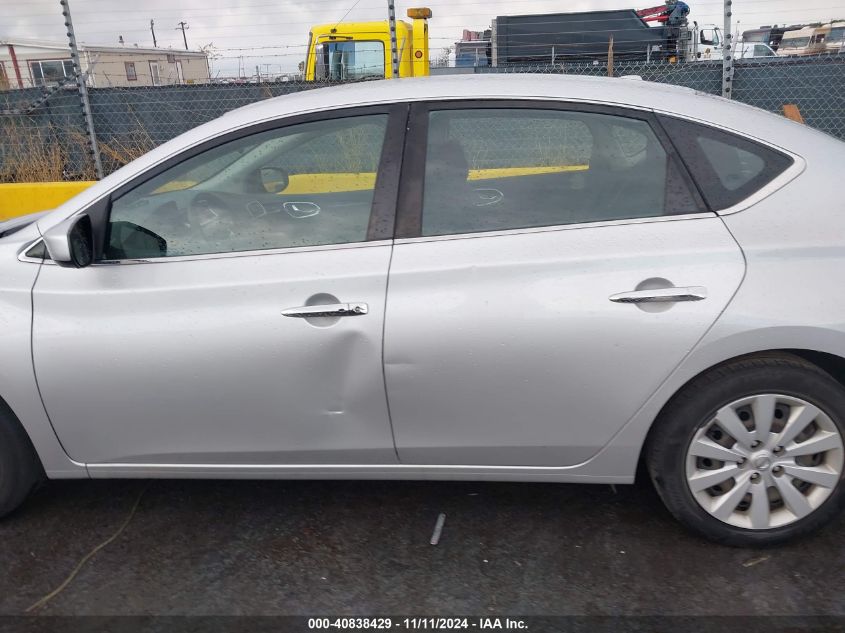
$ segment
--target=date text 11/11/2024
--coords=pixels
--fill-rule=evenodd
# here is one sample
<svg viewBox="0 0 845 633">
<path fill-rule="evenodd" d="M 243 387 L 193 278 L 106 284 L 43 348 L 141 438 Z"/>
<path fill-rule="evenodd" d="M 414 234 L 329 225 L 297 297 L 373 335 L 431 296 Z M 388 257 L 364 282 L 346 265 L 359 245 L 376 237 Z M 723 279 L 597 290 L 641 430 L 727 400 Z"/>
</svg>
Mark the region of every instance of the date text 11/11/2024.
<svg viewBox="0 0 845 633">
<path fill-rule="evenodd" d="M 397 629 L 418 630 L 449 630 L 453 629 L 462 630 L 528 630 L 527 623 L 521 619 L 494 617 L 479 617 L 475 618 L 457 617 L 453 618 L 445 617 L 404 617 L 400 618 L 380 617 L 354 617 L 320 618 L 308 618 L 308 630 L 328 630 L 335 629 L 358 630 L 393 630 Z"/>
</svg>

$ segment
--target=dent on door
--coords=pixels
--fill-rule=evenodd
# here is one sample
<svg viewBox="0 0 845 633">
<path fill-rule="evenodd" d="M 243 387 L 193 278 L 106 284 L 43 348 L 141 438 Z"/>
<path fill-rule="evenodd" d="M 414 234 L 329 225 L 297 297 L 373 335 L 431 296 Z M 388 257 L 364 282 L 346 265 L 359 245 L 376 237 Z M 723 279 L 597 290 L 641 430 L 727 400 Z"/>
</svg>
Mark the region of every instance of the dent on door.
<svg viewBox="0 0 845 633">
<path fill-rule="evenodd" d="M 77 271 L 44 265 L 34 293 L 33 351 L 42 398 L 60 439 L 71 458 L 87 463 L 210 464 L 382 464 L 396 461 L 386 404 L 381 363 L 382 322 L 390 245 L 125 266 L 95 266 Z M 327 303 L 366 302 L 371 313 L 349 317 L 311 315 L 307 318 L 286 318 L 282 312 L 289 307 Z"/>
<path fill-rule="evenodd" d="M 392 260 L 385 330 L 385 371 L 391 417 L 400 461 L 407 463 L 539 466 L 567 466 L 586 461 L 605 445 L 689 353 L 727 304 L 741 281 L 745 263 L 736 243 L 716 216 L 686 219 L 537 231 L 395 244 Z"/>
</svg>

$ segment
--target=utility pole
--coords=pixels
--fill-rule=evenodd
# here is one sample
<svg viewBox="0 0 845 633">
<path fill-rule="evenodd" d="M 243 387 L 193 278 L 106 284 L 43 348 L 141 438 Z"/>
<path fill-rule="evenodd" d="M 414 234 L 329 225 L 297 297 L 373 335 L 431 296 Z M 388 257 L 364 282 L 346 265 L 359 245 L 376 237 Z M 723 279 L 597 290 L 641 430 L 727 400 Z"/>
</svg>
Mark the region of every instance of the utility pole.
<svg viewBox="0 0 845 633">
<path fill-rule="evenodd" d="M 185 30 L 189 28 L 188 22 L 180 21 L 176 30 L 181 29 L 183 37 L 184 47 L 185 45 L 185 50 L 189 50 L 188 47 Z"/>
<path fill-rule="evenodd" d="M 732 9 L 732 0 L 724 0 L 724 5 L 723 9 L 724 17 L 723 47 L 722 58 L 723 73 L 722 80 L 722 96 L 726 98 L 731 98 L 734 73 L 734 65 L 732 39 L 732 27 L 731 23 Z"/>
<path fill-rule="evenodd" d="M 157 48 L 157 42 L 154 29 L 154 21 L 152 18 L 150 21 L 150 28 L 152 36 L 154 47 L 155 48 Z"/>
<path fill-rule="evenodd" d="M 97 178 L 102 179 L 104 175 L 97 141 L 86 81 L 86 77 L 82 73 L 81 64 L 70 11 L 69 0 L 60 0 L 66 27 L 73 67 L 81 103 L 83 117 L 88 135 L 90 153 L 93 160 Z"/>
<path fill-rule="evenodd" d="M 392 74 L 393 78 L 399 78 L 399 65 L 397 45 L 396 23 L 395 12 L 395 7 L 394 0 L 388 0 L 388 8 L 389 28 L 391 44 Z"/>
</svg>

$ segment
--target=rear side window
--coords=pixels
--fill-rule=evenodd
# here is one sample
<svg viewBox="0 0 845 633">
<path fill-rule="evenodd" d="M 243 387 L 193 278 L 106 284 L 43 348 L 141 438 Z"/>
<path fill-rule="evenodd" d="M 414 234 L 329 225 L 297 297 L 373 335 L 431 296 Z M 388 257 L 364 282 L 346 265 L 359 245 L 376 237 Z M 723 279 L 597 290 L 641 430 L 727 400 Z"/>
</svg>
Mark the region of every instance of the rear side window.
<svg viewBox="0 0 845 633">
<path fill-rule="evenodd" d="M 429 112 L 421 235 L 431 236 L 655 217 L 700 211 L 686 184 L 647 121 L 639 119 L 589 112 L 524 108 L 456 108 Z"/>
<path fill-rule="evenodd" d="M 773 180 L 793 164 L 793 159 L 785 154 L 747 139 L 707 126 L 671 117 L 660 116 L 661 122 L 669 134 L 711 209 L 716 211 L 728 208 L 751 196 Z"/>
</svg>

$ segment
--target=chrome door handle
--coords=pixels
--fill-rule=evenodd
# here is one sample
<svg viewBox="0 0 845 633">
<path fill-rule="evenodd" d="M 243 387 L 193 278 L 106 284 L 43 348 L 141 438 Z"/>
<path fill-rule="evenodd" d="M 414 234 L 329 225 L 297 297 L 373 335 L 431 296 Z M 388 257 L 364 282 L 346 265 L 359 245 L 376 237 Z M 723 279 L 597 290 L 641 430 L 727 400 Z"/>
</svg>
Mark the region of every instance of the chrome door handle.
<svg viewBox="0 0 845 633">
<path fill-rule="evenodd" d="M 688 287 L 675 287 L 645 290 L 626 292 L 615 294 L 609 297 L 610 301 L 620 303 L 659 303 L 689 301 L 699 301 L 707 298 L 707 288 L 699 286 L 692 286 Z"/>
<path fill-rule="evenodd" d="M 365 315 L 368 313 L 368 304 L 358 302 L 356 303 L 328 304 L 322 305 L 305 306 L 290 308 L 282 311 L 282 315 L 287 317 L 298 318 L 333 317 L 341 317 Z"/>
</svg>

